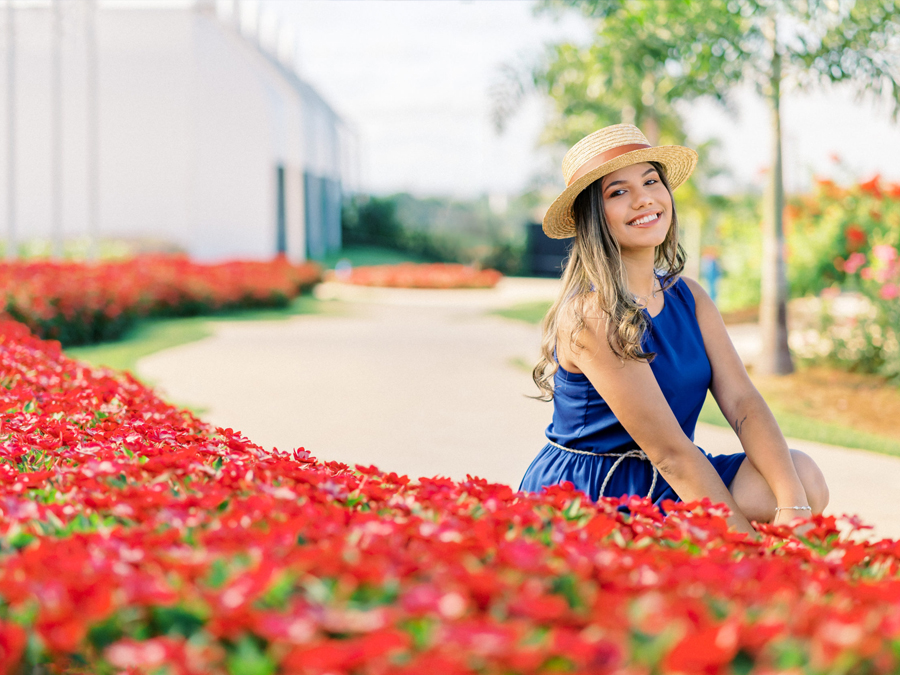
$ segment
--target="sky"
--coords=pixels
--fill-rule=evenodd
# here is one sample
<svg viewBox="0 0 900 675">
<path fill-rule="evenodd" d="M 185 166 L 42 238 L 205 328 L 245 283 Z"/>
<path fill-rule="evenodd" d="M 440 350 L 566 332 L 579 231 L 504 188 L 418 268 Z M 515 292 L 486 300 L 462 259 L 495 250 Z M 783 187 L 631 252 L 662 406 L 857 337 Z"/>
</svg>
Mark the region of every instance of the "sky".
<svg viewBox="0 0 900 675">
<path fill-rule="evenodd" d="M 539 137 L 548 104 L 537 95 L 529 96 L 502 135 L 493 131 L 489 90 L 504 63 L 519 66 L 538 59 L 544 44 L 565 40 L 584 41 L 589 33 L 583 18 L 572 13 L 557 19 L 545 14 L 535 15 L 532 2 L 513 0 L 260 0 L 260 11 L 294 27 L 300 75 L 313 84 L 355 131 L 359 146 L 360 189 L 379 194 L 406 191 L 421 195 L 513 194 L 524 190 L 538 175 L 562 175 L 558 165 L 563 151 L 539 146 Z M 900 124 L 891 123 L 888 106 L 868 98 L 858 102 L 848 89 L 832 88 L 811 93 L 786 92 L 783 99 L 783 121 L 785 180 L 789 193 L 807 189 L 814 174 L 844 179 L 866 179 L 879 172 L 889 180 L 900 181 Z M 683 105 L 690 141 L 699 142 L 715 136 L 723 143 L 719 160 L 732 174 L 713 184 L 722 193 L 761 185 L 770 152 L 769 114 L 762 99 L 748 86 L 734 92 L 738 116 L 732 117 L 711 101 Z"/>
</svg>

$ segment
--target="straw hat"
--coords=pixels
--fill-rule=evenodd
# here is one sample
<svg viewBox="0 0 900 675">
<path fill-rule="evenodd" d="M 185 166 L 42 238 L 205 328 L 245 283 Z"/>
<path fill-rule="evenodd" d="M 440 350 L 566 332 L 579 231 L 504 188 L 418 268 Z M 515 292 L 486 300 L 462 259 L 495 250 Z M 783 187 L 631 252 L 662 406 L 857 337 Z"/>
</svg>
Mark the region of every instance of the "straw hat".
<svg viewBox="0 0 900 675">
<path fill-rule="evenodd" d="M 673 191 L 691 175 L 699 157 L 694 150 L 680 146 L 651 146 L 641 131 L 633 125 L 619 124 L 603 128 L 583 138 L 567 152 L 562 165 L 566 188 L 550 207 L 543 218 L 543 229 L 548 237 L 560 239 L 576 236 L 573 205 L 576 198 L 587 186 L 604 176 L 626 166 L 643 162 L 656 161 L 664 167 L 669 186 Z"/>
</svg>

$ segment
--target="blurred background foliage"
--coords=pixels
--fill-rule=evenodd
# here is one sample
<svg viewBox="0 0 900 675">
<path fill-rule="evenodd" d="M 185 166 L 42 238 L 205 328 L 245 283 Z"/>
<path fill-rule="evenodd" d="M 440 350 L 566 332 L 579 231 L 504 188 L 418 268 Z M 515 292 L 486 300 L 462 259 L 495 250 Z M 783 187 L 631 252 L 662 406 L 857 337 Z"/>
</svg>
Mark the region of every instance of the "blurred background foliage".
<svg viewBox="0 0 900 675">
<path fill-rule="evenodd" d="M 358 195 L 346 201 L 342 213 L 343 244 L 350 249 L 362 246 L 385 248 L 406 254 L 410 259 L 425 262 L 454 262 L 495 269 L 509 275 L 525 273 L 525 226 L 531 219 L 531 213 L 540 201 L 540 196 L 531 191 L 512 198 L 486 195 L 473 199 L 441 197 L 418 197 L 405 193 L 383 196 Z"/>
<path fill-rule="evenodd" d="M 834 365 L 850 371 L 877 374 L 900 383 L 900 252 L 900 185 L 883 181 L 877 176 L 841 185 L 820 177 L 808 193 L 789 195 L 784 211 L 785 247 L 791 301 L 792 330 L 806 330 L 812 336 L 791 347 L 802 363 Z M 497 269 L 507 274 L 528 274 L 524 224 L 530 222 L 542 196 L 534 190 L 500 204 L 486 196 L 477 199 L 419 198 L 404 193 L 382 197 L 358 196 L 345 204 L 343 225 L 346 251 L 381 249 L 402 254 L 402 260 L 456 262 Z M 689 182 L 677 192 L 678 213 L 688 232 L 689 253 L 715 256 L 721 268 L 716 297 L 720 309 L 729 320 L 755 321 L 760 295 L 763 197 L 759 194 L 710 195 Z M 382 261 L 378 259 L 360 259 L 361 265 Z"/>
<path fill-rule="evenodd" d="M 900 238 L 900 187 L 881 183 L 878 177 L 851 176 L 843 187 L 819 178 L 808 193 L 783 196 L 780 140 L 774 147 L 767 199 L 757 192 L 717 195 L 710 188 L 710 180 L 728 170 L 715 162 L 717 139 L 688 139 L 679 102 L 705 97 L 729 107 L 735 86 L 750 82 L 771 105 L 773 138 L 780 139 L 779 102 L 788 91 L 838 82 L 888 98 L 895 118 L 900 109 L 900 7 L 895 0 L 860 0 L 834 3 L 821 0 L 543 0 L 538 11 L 580 13 L 593 30 L 589 42 L 547 45 L 533 60 L 503 66 L 491 91 L 494 125 L 501 131 L 526 97 L 538 93 L 549 107 L 543 141 L 563 151 L 583 136 L 609 124 L 632 123 L 640 127 L 652 144 L 690 144 L 702 158 L 693 177 L 675 195 L 689 261 L 687 273 L 717 287 L 716 300 L 724 314 L 755 322 L 761 303 L 769 318 L 778 305 L 761 301 L 762 278 L 788 277 L 774 285 L 790 289 L 792 330 L 807 330 L 808 336 L 790 348 L 801 361 L 821 362 L 900 380 L 898 265 Z M 541 220 L 534 208 L 548 203 L 561 189 L 558 176 L 537 181 L 541 186 L 501 204 L 487 196 L 468 201 L 395 195 L 388 197 L 357 197 L 345 211 L 345 243 L 388 246 L 428 260 L 461 262 L 494 267 L 508 274 L 529 273 L 524 224 Z M 718 282 L 701 277 L 700 257 L 715 260 L 721 273 Z M 782 256 L 785 266 L 767 264 Z"/>
</svg>

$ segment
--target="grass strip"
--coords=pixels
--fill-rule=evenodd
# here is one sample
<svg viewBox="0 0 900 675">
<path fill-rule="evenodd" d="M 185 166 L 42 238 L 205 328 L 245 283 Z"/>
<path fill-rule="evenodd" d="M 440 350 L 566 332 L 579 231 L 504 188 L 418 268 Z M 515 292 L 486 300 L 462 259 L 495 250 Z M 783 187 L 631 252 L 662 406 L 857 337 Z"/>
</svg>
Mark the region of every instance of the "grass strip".
<svg viewBox="0 0 900 675">
<path fill-rule="evenodd" d="M 337 252 L 327 255 L 322 262 L 325 267 L 333 269 L 339 260 L 348 260 L 353 267 L 383 265 L 391 265 L 410 262 L 415 263 L 431 262 L 421 257 L 395 250 L 376 246 L 348 246 Z"/>
<path fill-rule="evenodd" d="M 269 308 L 246 310 L 235 310 L 207 315 L 189 317 L 144 319 L 140 321 L 121 340 L 65 349 L 65 353 L 72 358 L 97 366 L 104 366 L 119 370 L 128 371 L 136 375 L 136 364 L 142 358 L 163 350 L 198 341 L 213 334 L 212 321 L 252 321 L 283 320 L 299 315 L 314 314 L 326 311 L 328 303 L 323 303 L 308 295 L 301 295 L 284 308 Z"/>
<path fill-rule="evenodd" d="M 900 443 L 895 439 L 841 425 L 807 417 L 785 410 L 767 396 L 767 402 L 785 437 L 845 447 L 865 450 L 888 455 L 900 456 Z M 706 401 L 699 417 L 699 421 L 721 427 L 731 428 L 730 424 L 726 421 L 712 395 L 708 393 Z"/>
<path fill-rule="evenodd" d="M 536 301 L 532 302 L 522 303 L 505 308 L 493 311 L 492 314 L 511 319 L 522 321 L 533 324 L 539 324 L 542 320 L 552 305 L 552 301 Z"/>
<path fill-rule="evenodd" d="M 207 317 L 189 317 L 185 318 L 150 319 L 142 320 L 120 340 L 113 342 L 106 342 L 90 345 L 66 348 L 65 352 L 69 357 L 86 362 L 95 366 L 105 366 L 117 370 L 128 371 L 136 375 L 136 364 L 138 360 L 153 353 L 203 339 L 213 334 Z"/>
</svg>

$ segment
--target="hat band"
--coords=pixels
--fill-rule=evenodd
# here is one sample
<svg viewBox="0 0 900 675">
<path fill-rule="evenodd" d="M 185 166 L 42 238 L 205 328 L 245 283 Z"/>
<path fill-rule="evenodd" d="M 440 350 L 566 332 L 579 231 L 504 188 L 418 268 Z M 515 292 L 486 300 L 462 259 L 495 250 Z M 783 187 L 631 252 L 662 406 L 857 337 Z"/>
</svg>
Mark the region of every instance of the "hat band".
<svg viewBox="0 0 900 675">
<path fill-rule="evenodd" d="M 574 182 L 603 164 L 622 155 L 635 150 L 650 148 L 652 146 L 645 144 L 629 144 L 616 147 L 601 153 L 595 156 L 583 164 L 579 168 L 572 176 L 567 183 L 567 187 L 571 186 Z"/>
</svg>

